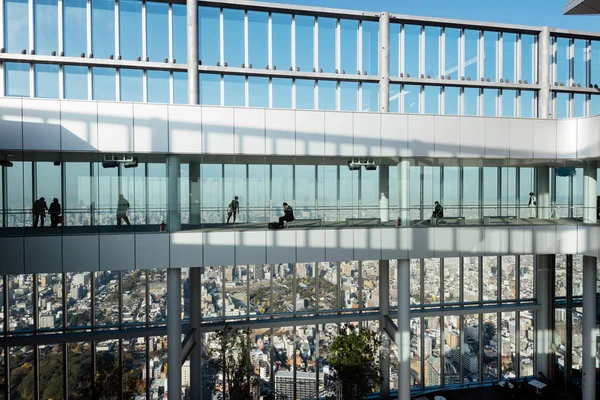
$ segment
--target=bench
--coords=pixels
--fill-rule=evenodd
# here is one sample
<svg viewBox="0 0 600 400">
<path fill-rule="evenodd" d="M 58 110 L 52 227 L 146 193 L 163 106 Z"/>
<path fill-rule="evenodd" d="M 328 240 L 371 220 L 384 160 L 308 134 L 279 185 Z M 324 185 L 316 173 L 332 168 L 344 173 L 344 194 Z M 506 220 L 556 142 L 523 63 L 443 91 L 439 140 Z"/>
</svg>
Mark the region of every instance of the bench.
<svg viewBox="0 0 600 400">
<path fill-rule="evenodd" d="M 491 225 L 493 220 L 495 221 L 507 223 L 511 223 L 516 217 L 517 216 L 484 216 L 483 219 L 483 225 Z"/>
<path fill-rule="evenodd" d="M 293 221 L 287 222 L 287 226 L 289 227 L 296 226 L 310 226 L 314 225 L 320 227 L 322 227 L 322 219 L 296 219 Z"/>
<path fill-rule="evenodd" d="M 378 227 L 382 226 L 381 225 L 381 218 L 377 218 L 374 217 L 370 218 L 346 218 L 346 226 L 348 227 L 356 225 L 365 225 L 370 221 L 371 222 L 375 222 Z M 361 224 L 361 222 L 364 222 L 364 224 Z"/>
<path fill-rule="evenodd" d="M 442 222 L 451 221 L 453 222 L 456 221 L 457 225 L 461 226 L 465 225 L 465 217 L 442 217 L 438 218 L 433 218 L 431 219 L 432 225 L 439 225 L 441 221 Z"/>
</svg>

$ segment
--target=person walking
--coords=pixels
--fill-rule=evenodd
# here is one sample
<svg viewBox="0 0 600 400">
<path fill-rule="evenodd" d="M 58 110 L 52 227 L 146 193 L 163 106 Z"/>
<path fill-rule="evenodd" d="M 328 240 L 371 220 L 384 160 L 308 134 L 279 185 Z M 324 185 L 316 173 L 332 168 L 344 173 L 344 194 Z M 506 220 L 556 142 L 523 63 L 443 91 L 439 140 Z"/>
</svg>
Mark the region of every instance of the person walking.
<svg viewBox="0 0 600 400">
<path fill-rule="evenodd" d="M 59 223 L 59 217 L 61 213 L 61 207 L 59 203 L 57 198 L 54 198 L 49 208 L 49 211 L 51 223 L 51 227 L 57 227 Z"/>
<path fill-rule="evenodd" d="M 279 225 L 280 227 L 284 227 L 284 222 L 290 222 L 295 220 L 292 207 L 287 204 L 289 203 L 284 202 L 283 205 L 284 216 L 279 217 Z"/>
<path fill-rule="evenodd" d="M 236 216 L 239 211 L 239 200 L 238 196 L 235 196 L 233 200 L 231 202 L 228 207 L 228 214 L 227 223 L 228 225 L 232 216 L 233 216 L 233 223 L 235 224 L 236 220 Z"/>
<path fill-rule="evenodd" d="M 119 197 L 117 207 L 117 225 L 120 226 L 121 224 L 121 220 L 123 220 L 128 224 L 126 225 L 131 225 L 129 219 L 127 215 L 127 211 L 130 206 L 129 202 L 126 200 L 122 194 L 119 194 Z"/>
<path fill-rule="evenodd" d="M 40 226 L 43 227 L 44 225 L 45 213 L 48 209 L 47 204 L 44 197 L 40 197 L 40 199 L 36 200 L 33 205 L 33 209 L 34 225 L 32 226 L 37 227 L 38 225 L 38 221 L 40 221 Z"/>
<path fill-rule="evenodd" d="M 529 199 L 528 207 L 530 211 L 530 218 L 536 218 L 536 207 L 537 203 L 536 198 L 533 192 L 530 192 L 529 195 L 530 196 Z"/>
</svg>

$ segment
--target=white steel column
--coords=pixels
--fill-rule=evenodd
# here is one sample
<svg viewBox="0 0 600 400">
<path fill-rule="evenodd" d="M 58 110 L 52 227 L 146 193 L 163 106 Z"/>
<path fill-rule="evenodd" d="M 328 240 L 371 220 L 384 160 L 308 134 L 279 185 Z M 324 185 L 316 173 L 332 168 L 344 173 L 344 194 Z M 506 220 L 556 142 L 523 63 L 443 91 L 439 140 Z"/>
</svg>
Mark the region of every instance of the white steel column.
<svg viewBox="0 0 600 400">
<path fill-rule="evenodd" d="M 175 399 L 181 399 L 181 331 L 181 269 L 177 268 L 171 268 L 167 270 L 167 339 L 168 345 L 167 360 L 169 368 L 167 380 L 169 397 Z"/>
<path fill-rule="evenodd" d="M 535 194 L 537 199 L 537 214 L 538 218 L 543 218 L 545 219 L 550 218 L 551 214 L 550 199 L 550 168 L 546 166 L 537 167 L 537 189 L 538 193 Z"/>
<path fill-rule="evenodd" d="M 583 256 L 583 330 L 582 334 L 583 338 L 582 361 L 583 394 L 582 399 L 587 400 L 596 399 L 596 327 L 597 305 L 596 284 L 597 276 L 597 257 Z"/>
<path fill-rule="evenodd" d="M 192 329 L 195 329 L 194 338 L 195 344 L 191 352 L 190 357 L 191 395 L 191 399 L 200 399 L 202 391 L 201 348 L 201 335 L 200 331 L 201 309 L 201 289 L 201 279 L 200 268 L 189 268 L 190 290 L 190 324 Z"/>
<path fill-rule="evenodd" d="M 180 190 L 180 160 L 178 155 L 169 155 L 167 158 L 168 190 L 167 215 L 164 222 L 167 222 L 168 232 L 176 232 L 181 230 Z"/>
<path fill-rule="evenodd" d="M 396 341 L 398 353 L 398 400 L 410 400 L 410 304 L 410 260 L 406 259 L 398 260 L 397 276 L 398 322 L 398 330 L 396 336 Z"/>
<path fill-rule="evenodd" d="M 538 255 L 535 260 L 536 280 L 536 286 L 535 291 L 540 309 L 535 312 L 536 348 L 536 371 L 540 372 L 546 376 L 550 376 L 550 359 L 551 351 L 550 347 L 551 341 L 550 313 L 552 312 L 552 300 L 551 291 L 553 288 L 549 286 L 550 279 L 549 272 L 549 255 Z"/>
<path fill-rule="evenodd" d="M 383 337 L 387 340 L 392 338 L 387 338 L 383 327 L 385 323 L 385 319 L 389 314 L 389 264 L 389 260 L 379 260 L 379 286 L 380 290 L 379 303 L 380 315 L 379 328 Z M 390 351 L 389 353 L 390 346 L 389 345 L 380 360 L 380 368 L 383 379 L 380 390 L 380 399 L 388 399 L 390 390 Z"/>
<path fill-rule="evenodd" d="M 593 224 L 597 223 L 597 212 L 598 214 L 597 206 L 597 162 L 593 161 L 586 161 L 584 165 L 584 199 L 583 222 Z"/>
<path fill-rule="evenodd" d="M 410 161 L 406 159 L 402 159 L 398 164 L 399 172 L 398 170 L 399 182 L 399 198 L 400 214 L 401 226 L 409 226 L 410 221 L 409 220 L 410 216 L 409 203 L 409 175 Z"/>
<path fill-rule="evenodd" d="M 389 13 L 384 12 L 380 15 L 379 22 L 379 92 L 378 90 L 379 98 L 379 108 L 380 112 L 389 112 L 389 55 L 390 51 L 389 38 Z"/>
<path fill-rule="evenodd" d="M 538 118 L 549 118 L 551 113 L 550 106 L 550 38 L 549 27 L 544 26 L 538 37 L 538 73 L 540 89 L 538 91 L 538 99 L 537 103 L 538 109 Z"/>
<path fill-rule="evenodd" d="M 196 1 L 188 0 L 186 1 L 187 41 L 187 53 L 188 87 L 188 104 L 198 104 L 199 96 L 198 91 L 199 89 L 198 80 L 198 7 Z"/>
</svg>

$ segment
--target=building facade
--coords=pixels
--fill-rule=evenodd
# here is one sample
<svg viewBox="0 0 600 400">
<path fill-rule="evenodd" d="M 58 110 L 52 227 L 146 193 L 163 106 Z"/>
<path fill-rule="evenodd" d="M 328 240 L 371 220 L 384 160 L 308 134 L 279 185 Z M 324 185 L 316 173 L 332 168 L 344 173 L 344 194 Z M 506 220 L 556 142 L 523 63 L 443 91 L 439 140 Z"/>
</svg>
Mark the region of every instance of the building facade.
<svg viewBox="0 0 600 400">
<path fill-rule="evenodd" d="M 153 398 L 207 398 L 226 387 L 210 362 L 208 349 L 215 345 L 214 331 L 227 325 L 251 328 L 251 358 L 261 394 L 279 392 L 298 399 L 316 393 L 327 384 L 329 347 L 342 324 L 367 327 L 390 339 L 380 363 L 384 378 L 379 393 L 405 399 L 418 391 L 545 374 L 565 389 L 582 376 L 582 398 L 595 399 L 598 273 L 598 159 L 600 155 L 600 34 L 559 29 L 240 1 L 6 0 L 0 4 L 0 163 L 1 167 L 0 276 L 0 398 Z M 268 230 L 267 223 L 279 221 L 286 201 L 296 216 L 284 229 Z M 61 206 L 61 224 L 51 212 L 54 198 Z"/>
</svg>

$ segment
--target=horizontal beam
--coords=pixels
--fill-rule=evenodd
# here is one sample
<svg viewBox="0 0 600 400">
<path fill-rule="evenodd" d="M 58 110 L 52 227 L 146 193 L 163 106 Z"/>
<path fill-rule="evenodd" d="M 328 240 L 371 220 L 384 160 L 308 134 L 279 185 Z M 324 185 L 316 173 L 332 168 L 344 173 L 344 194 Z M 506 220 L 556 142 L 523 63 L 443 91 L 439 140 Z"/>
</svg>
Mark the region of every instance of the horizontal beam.
<svg viewBox="0 0 600 400">
<path fill-rule="evenodd" d="M 394 84 L 420 85 L 429 86 L 463 87 L 484 88 L 510 90 L 528 90 L 535 91 L 540 89 L 540 85 L 528 83 L 529 84 L 521 84 L 513 82 L 508 83 L 494 82 L 482 82 L 475 79 L 470 81 L 464 80 L 431 79 L 423 78 L 390 77 L 390 83 Z"/>
</svg>

